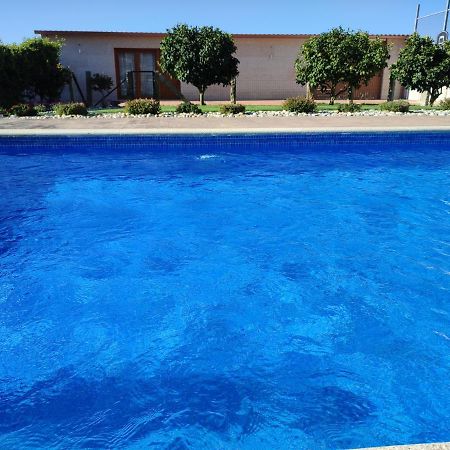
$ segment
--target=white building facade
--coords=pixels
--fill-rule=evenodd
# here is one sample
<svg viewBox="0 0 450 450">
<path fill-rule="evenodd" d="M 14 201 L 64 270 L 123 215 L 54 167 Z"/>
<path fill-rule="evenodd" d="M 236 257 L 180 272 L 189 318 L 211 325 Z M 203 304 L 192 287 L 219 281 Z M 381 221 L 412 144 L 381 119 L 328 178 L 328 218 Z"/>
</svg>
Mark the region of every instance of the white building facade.
<svg viewBox="0 0 450 450">
<path fill-rule="evenodd" d="M 36 34 L 53 39 L 60 39 L 64 41 L 61 60 L 62 64 L 69 67 L 75 74 L 81 90 L 87 96 L 86 81 L 86 72 L 110 75 L 115 85 L 123 80 L 127 72 L 134 71 L 139 78 L 133 93 L 135 98 L 151 96 L 150 80 L 145 73 L 158 69 L 161 40 L 165 37 L 165 33 L 147 33 L 37 30 Z M 268 35 L 234 34 L 233 38 L 237 47 L 237 57 L 240 61 L 237 83 L 237 100 L 282 100 L 288 97 L 306 95 L 306 88 L 296 83 L 294 65 L 301 45 L 312 36 L 303 34 L 293 35 Z M 367 87 L 363 87 L 356 93 L 355 99 L 377 100 L 388 99 L 390 71 L 386 68 L 372 80 Z M 196 87 L 171 79 L 168 84 L 164 83 L 159 88 L 161 99 L 176 99 L 175 90 L 181 90 L 182 94 L 190 100 L 197 100 L 198 94 Z M 389 44 L 391 56 L 389 66 L 396 61 L 407 37 L 406 35 L 379 35 Z M 228 101 L 230 94 L 230 87 L 212 86 L 205 93 L 206 100 Z M 111 95 L 110 100 L 119 101 L 127 99 L 126 82 Z M 393 93 L 394 99 L 402 98 L 405 94 L 404 89 L 396 82 Z M 64 96 L 69 96 L 65 91 Z"/>
</svg>

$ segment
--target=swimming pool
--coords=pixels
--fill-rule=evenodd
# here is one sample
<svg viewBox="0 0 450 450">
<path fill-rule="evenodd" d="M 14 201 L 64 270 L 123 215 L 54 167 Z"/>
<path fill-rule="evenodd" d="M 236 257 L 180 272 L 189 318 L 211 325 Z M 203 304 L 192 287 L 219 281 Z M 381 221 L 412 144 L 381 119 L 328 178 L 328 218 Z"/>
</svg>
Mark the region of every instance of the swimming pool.
<svg viewBox="0 0 450 450">
<path fill-rule="evenodd" d="M 358 134 L 321 134 L 244 136 L 0 137 L 0 448 L 236 448 L 341 448 L 450 440 L 450 133 L 392 133 Z"/>
</svg>

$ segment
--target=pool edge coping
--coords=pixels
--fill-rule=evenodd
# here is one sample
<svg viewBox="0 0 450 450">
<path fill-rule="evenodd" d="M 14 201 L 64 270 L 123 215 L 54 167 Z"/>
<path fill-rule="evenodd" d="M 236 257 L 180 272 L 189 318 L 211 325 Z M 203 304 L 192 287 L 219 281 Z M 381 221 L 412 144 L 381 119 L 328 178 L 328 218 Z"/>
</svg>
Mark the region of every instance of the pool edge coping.
<svg viewBox="0 0 450 450">
<path fill-rule="evenodd" d="M 450 126 L 436 126 L 432 127 L 428 126 L 418 127 L 341 127 L 307 128 L 196 128 L 160 128 L 156 129 L 142 128 L 118 129 L 119 128 L 79 129 L 58 128 L 52 129 L 0 129 L 0 137 L 27 136 L 70 136 L 111 135 L 146 135 L 150 136 L 169 135 L 238 135 L 249 134 L 254 135 L 277 134 L 308 134 L 353 133 L 375 133 L 398 132 L 408 133 L 421 132 L 446 132 L 450 133 Z"/>
<path fill-rule="evenodd" d="M 450 442 L 441 442 L 439 443 L 420 444 L 402 445 L 398 445 L 379 447 L 370 447 L 366 448 L 352 449 L 353 450 L 450 450 Z"/>
<path fill-rule="evenodd" d="M 314 134 L 350 133 L 361 134 L 367 133 L 380 134 L 392 132 L 398 133 L 443 132 L 450 134 L 450 126 L 421 126 L 417 127 L 337 127 L 315 128 L 231 128 L 227 129 L 221 128 L 217 129 L 213 128 L 180 128 L 176 129 L 160 128 L 156 129 L 140 128 L 119 129 L 115 128 L 109 129 L 105 128 L 93 129 L 65 129 L 61 128 L 49 129 L 0 129 L 0 138 L 9 137 L 22 137 L 81 136 L 103 136 L 107 135 L 120 136 L 160 136 L 179 135 L 202 136 L 221 135 L 225 136 L 242 135 L 266 135 L 287 134 L 291 135 Z M 356 448 L 351 450 L 450 450 L 450 441 L 448 442 L 421 444 L 406 444 L 389 446 Z"/>
</svg>

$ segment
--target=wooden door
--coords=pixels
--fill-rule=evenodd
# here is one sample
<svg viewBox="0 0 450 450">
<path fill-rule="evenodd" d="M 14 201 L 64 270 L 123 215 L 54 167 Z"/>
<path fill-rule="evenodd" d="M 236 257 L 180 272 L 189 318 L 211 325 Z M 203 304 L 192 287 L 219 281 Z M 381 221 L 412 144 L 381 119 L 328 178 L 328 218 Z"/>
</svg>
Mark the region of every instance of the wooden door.
<svg viewBox="0 0 450 450">
<path fill-rule="evenodd" d="M 367 86 L 363 84 L 361 87 L 354 92 L 354 100 L 377 100 L 381 99 L 382 79 L 382 71 L 370 80 Z M 323 93 L 317 89 L 313 91 L 313 95 L 314 99 L 321 100 L 325 100 L 329 99 L 329 90 Z M 345 91 L 336 98 L 340 100 L 347 99 L 349 94 Z M 339 83 L 336 90 L 338 91 L 345 87 L 345 84 Z"/>
</svg>

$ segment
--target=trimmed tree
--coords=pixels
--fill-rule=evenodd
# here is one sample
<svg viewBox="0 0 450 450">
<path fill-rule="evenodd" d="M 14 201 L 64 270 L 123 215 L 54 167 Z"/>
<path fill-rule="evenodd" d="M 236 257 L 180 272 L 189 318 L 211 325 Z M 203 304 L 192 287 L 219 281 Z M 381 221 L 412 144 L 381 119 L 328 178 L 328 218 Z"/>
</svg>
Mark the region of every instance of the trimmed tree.
<svg viewBox="0 0 450 450">
<path fill-rule="evenodd" d="M 179 80 L 194 85 L 198 90 L 201 104 L 204 105 L 204 94 L 208 87 L 215 84 L 226 86 L 238 75 L 238 60 L 234 55 L 237 49 L 231 36 L 217 28 L 209 27 L 191 27 L 181 24 L 168 31 L 161 44 L 161 50 L 160 65 L 162 70 Z"/>
<path fill-rule="evenodd" d="M 0 106 L 8 108 L 14 104 L 20 102 L 22 97 L 22 93 L 24 85 L 19 75 L 16 60 L 16 53 L 14 47 L 6 45 L 0 44 Z"/>
<path fill-rule="evenodd" d="M 102 98 L 102 106 L 106 106 L 106 102 L 104 98 L 105 92 L 111 90 L 113 83 L 112 79 L 109 75 L 97 73 L 91 75 L 90 86 L 93 91 L 99 92 Z"/>
<path fill-rule="evenodd" d="M 368 33 L 364 32 L 357 32 L 355 33 L 350 33 L 347 41 L 348 49 L 348 57 L 344 80 L 347 84 L 348 88 L 348 98 L 351 104 L 353 100 L 354 91 L 363 85 L 367 86 L 370 80 L 388 65 L 388 60 L 390 57 L 388 44 L 379 38 L 371 39 Z"/>
<path fill-rule="evenodd" d="M 450 45 L 449 41 L 442 45 L 435 44 L 430 37 L 422 37 L 416 33 L 409 37 L 404 48 L 401 50 L 398 61 L 392 66 L 392 74 L 403 86 L 421 93 L 428 92 L 426 103 L 432 106 L 437 99 L 442 93 L 443 88 L 450 85 Z"/>
<path fill-rule="evenodd" d="M 33 38 L 25 41 L 17 47 L 17 55 L 18 65 L 26 92 L 27 96 L 31 98 L 38 96 L 41 101 L 51 101 L 59 99 L 62 90 L 64 86 L 70 78 L 70 72 L 59 63 L 62 44 L 60 41 L 53 41 L 47 38 Z"/>
<path fill-rule="evenodd" d="M 50 101 L 59 99 L 60 94 L 64 86 L 70 79 L 71 75 L 70 71 L 59 63 L 60 54 L 62 43 L 48 39 L 35 38 L 27 40 L 20 44 L 0 45 L 0 105 L 8 107 L 25 99 L 32 100 L 37 96 L 43 101 Z"/>
<path fill-rule="evenodd" d="M 335 98 L 347 90 L 350 102 L 352 102 L 354 90 L 358 88 L 363 84 L 367 85 L 376 74 L 386 67 L 389 56 L 389 49 L 386 43 L 378 38 L 372 40 L 367 32 L 355 32 L 339 27 L 309 39 L 301 48 L 297 59 L 295 63 L 296 79 L 299 84 L 306 85 L 313 89 L 318 89 L 322 92 L 329 92 L 330 98 L 330 104 L 334 104 Z"/>
</svg>

